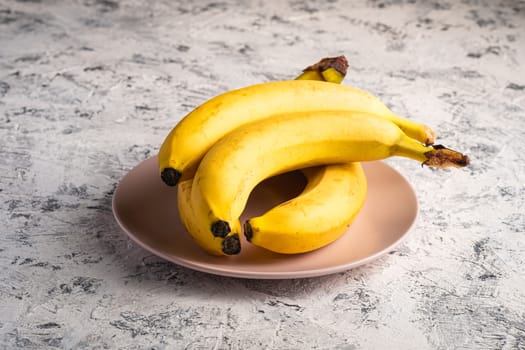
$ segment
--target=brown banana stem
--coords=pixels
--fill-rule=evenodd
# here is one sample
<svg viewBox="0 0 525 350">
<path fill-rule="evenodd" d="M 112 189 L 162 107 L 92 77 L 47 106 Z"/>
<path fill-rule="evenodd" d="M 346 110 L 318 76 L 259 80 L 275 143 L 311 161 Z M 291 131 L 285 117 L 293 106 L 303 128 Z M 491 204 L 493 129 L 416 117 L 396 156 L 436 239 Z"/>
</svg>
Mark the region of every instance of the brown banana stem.
<svg viewBox="0 0 525 350">
<path fill-rule="evenodd" d="M 402 139 L 397 142 L 397 145 L 394 149 L 393 155 L 402 156 L 419 161 L 424 165 L 430 166 L 430 167 L 443 168 L 453 167 L 458 168 L 464 167 L 469 165 L 470 161 L 469 157 L 457 151 L 448 148 L 442 145 L 430 145 L 432 146 L 425 145 L 405 135 Z"/>
<path fill-rule="evenodd" d="M 336 57 L 327 57 L 322 59 L 318 62 L 314 64 L 303 69 L 303 72 L 310 71 L 314 71 L 321 72 L 327 70 L 328 68 L 332 68 L 336 70 L 344 76 L 347 74 L 348 66 L 348 62 L 345 56 L 341 55 Z"/>
<path fill-rule="evenodd" d="M 452 150 L 441 145 L 433 145 L 432 147 L 433 149 L 429 151 L 424 154 L 427 159 L 421 164 L 424 165 L 440 168 L 453 167 L 459 168 L 467 166 L 471 163 L 469 157 L 459 152 Z"/>
</svg>

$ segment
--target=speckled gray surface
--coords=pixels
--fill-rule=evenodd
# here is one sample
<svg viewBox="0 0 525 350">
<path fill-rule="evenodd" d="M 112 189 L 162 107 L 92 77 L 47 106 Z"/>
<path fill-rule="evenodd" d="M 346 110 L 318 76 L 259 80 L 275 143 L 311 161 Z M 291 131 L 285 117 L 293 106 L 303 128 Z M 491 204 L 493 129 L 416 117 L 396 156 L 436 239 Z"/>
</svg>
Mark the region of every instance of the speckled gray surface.
<svg viewBox="0 0 525 350">
<path fill-rule="evenodd" d="M 0 8 L 0 296 L 0 348 L 7 349 L 407 349 L 525 349 L 525 26 L 525 1 L 418 1 L 414 0 L 340 1 L 155 1 L 80 0 L 76 1 L 0 1 Z M 392 253 L 365 266 L 347 272 L 316 278 L 278 281 L 233 279 L 200 273 L 169 263 L 146 252 L 127 238 L 112 219 L 111 197 L 120 179 L 137 164 L 156 153 L 164 136 L 185 113 L 211 96 L 230 89 L 264 81 L 292 78 L 298 70 L 322 57 L 344 53 L 351 64 L 346 82 L 378 94 L 396 112 L 432 125 L 439 133 L 438 141 L 469 154 L 473 163 L 468 169 L 435 171 L 403 159 L 388 160 L 416 189 L 420 206 L 419 219 L 410 238 Z"/>
</svg>

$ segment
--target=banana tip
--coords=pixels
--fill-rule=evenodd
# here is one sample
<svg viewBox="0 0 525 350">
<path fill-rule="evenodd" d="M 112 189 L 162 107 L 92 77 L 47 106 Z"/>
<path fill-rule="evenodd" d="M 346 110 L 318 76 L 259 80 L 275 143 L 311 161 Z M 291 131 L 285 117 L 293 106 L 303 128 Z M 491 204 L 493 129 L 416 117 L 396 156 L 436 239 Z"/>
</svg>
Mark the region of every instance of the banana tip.
<svg viewBox="0 0 525 350">
<path fill-rule="evenodd" d="M 179 171 L 173 168 L 170 167 L 164 168 L 161 173 L 161 178 L 165 184 L 172 187 L 177 185 L 182 175 L 183 174 Z"/>
<path fill-rule="evenodd" d="M 436 134 L 435 131 L 428 127 L 425 127 L 426 144 L 429 145 L 435 144 L 434 143 L 436 138 Z"/>
<path fill-rule="evenodd" d="M 218 237 L 224 238 L 225 237 L 232 231 L 228 222 L 223 220 L 218 220 L 214 222 L 211 225 L 210 229 L 213 235 L 213 236 Z"/>
<path fill-rule="evenodd" d="M 222 243 L 222 250 L 224 254 L 231 255 L 235 255 L 240 253 L 241 249 L 241 245 L 240 240 L 238 234 L 235 233 L 225 238 Z"/>
</svg>

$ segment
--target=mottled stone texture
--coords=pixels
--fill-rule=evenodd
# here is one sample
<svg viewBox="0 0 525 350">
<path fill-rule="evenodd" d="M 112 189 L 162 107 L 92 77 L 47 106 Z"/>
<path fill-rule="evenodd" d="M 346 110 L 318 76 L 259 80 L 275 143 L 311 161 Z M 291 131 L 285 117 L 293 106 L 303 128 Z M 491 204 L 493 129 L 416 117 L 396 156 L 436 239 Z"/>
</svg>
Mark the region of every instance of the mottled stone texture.
<svg viewBox="0 0 525 350">
<path fill-rule="evenodd" d="M 525 349 L 525 7 L 525 1 L 449 1 L 389 0 L 359 1 L 235 1 L 1 0 L 0 5 L 0 338 L 1 349 L 447 349 Z M 111 197 L 120 179 L 134 166 L 156 153 L 165 135 L 182 116 L 201 102 L 220 92 L 258 82 L 290 78 L 323 56 L 345 54 L 351 64 L 346 82 L 377 94 L 396 112 L 432 125 L 439 133 L 438 142 L 468 153 L 473 164 L 465 170 L 432 170 L 405 159 L 388 160 L 416 189 L 420 205 L 418 221 L 410 238 L 392 253 L 368 265 L 343 273 L 313 279 L 272 281 L 232 279 L 195 272 L 154 257 L 130 241 L 118 228 L 111 213 Z"/>
</svg>

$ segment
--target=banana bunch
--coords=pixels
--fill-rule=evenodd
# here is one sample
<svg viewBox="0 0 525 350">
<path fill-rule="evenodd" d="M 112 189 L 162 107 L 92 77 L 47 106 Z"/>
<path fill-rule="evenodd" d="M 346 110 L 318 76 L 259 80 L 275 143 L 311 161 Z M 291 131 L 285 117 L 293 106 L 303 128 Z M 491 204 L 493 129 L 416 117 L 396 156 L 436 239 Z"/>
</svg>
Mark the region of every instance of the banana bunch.
<svg viewBox="0 0 525 350">
<path fill-rule="evenodd" d="M 365 201 L 367 188 L 366 176 L 359 162 L 350 163 L 332 164 L 302 169 L 308 183 L 301 194 L 294 198 L 279 205 L 260 216 L 252 218 L 244 224 L 245 235 L 253 244 L 275 252 L 289 254 L 308 252 L 317 249 L 334 241 L 342 235 L 349 227 L 359 212 Z M 303 73 L 295 79 L 299 80 L 314 80 L 341 83 L 346 75 L 348 64 L 344 56 L 325 58 L 311 66 L 304 69 Z M 298 234 L 298 228 L 301 228 L 301 235 Z"/>
<path fill-rule="evenodd" d="M 364 91 L 339 84 L 346 74 L 347 60 L 341 57 L 322 60 L 307 69 L 295 80 L 264 83 L 226 92 L 207 101 L 188 114 L 171 131 L 163 142 L 158 155 L 161 179 L 169 186 L 178 185 L 178 207 L 182 222 L 195 241 L 208 252 L 215 255 L 232 255 L 241 252 L 241 233 L 253 244 L 275 252 L 291 254 L 311 251 L 331 243 L 346 231 L 363 205 L 366 195 L 366 178 L 359 162 L 385 159 L 394 156 L 406 157 L 433 167 L 463 167 L 469 164 L 468 156 L 439 145 L 433 145 L 436 136 L 433 130 L 425 125 L 396 115 L 374 96 Z M 266 178 L 295 169 L 303 169 L 308 184 L 299 196 L 279 205 L 258 217 L 251 218 L 241 225 L 239 218 L 254 187 Z"/>
</svg>

